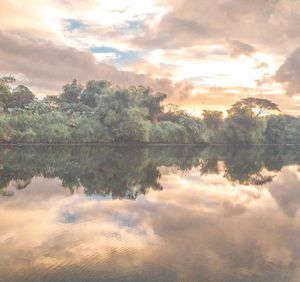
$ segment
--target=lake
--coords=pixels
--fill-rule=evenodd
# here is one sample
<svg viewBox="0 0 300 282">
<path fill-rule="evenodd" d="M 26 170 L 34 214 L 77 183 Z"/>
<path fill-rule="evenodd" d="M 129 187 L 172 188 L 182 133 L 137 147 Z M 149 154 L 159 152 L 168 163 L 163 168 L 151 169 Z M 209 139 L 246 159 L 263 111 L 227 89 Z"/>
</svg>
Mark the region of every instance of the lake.
<svg viewBox="0 0 300 282">
<path fill-rule="evenodd" d="M 0 147 L 0 207 L 1 211 L 0 232 L 0 281 L 221 281 L 300 281 L 300 150 L 296 147 L 195 147 L 191 146 L 137 147 L 58 146 L 54 147 L 26 146 L 22 147 Z"/>
</svg>

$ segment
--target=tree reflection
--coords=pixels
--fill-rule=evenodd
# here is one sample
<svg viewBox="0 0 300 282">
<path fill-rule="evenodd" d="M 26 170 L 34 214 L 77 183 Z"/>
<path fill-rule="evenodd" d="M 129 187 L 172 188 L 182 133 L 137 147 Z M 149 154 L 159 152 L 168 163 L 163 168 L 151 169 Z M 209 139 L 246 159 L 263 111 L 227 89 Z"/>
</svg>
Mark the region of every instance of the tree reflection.
<svg viewBox="0 0 300 282">
<path fill-rule="evenodd" d="M 0 149 L 0 191 L 2 196 L 12 196 L 7 187 L 12 186 L 19 190 L 27 187 L 33 177 L 40 176 L 47 178 L 60 178 L 63 187 L 68 188 L 72 194 L 78 187 L 82 187 L 87 195 L 95 195 L 110 196 L 114 198 L 136 199 L 140 194 L 145 194 L 150 190 L 162 190 L 163 188 L 160 182 L 161 175 L 160 166 L 174 167 L 181 171 L 188 171 L 192 169 L 198 169 L 202 175 L 221 174 L 233 184 L 254 185 L 260 186 L 272 181 L 273 177 L 284 165 L 300 164 L 300 154 L 295 148 L 265 147 L 194 147 L 190 146 L 182 147 L 171 146 L 167 147 L 140 147 L 136 148 L 128 147 L 86 147 L 80 146 L 42 147 L 24 147 L 8 148 L 4 147 Z"/>
</svg>

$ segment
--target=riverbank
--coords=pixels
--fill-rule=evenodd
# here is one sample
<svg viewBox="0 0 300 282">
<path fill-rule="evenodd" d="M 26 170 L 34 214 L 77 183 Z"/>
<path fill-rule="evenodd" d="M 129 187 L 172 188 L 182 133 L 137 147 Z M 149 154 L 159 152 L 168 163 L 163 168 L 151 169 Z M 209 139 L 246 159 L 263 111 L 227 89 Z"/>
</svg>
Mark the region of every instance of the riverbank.
<svg viewBox="0 0 300 282">
<path fill-rule="evenodd" d="M 201 147 L 217 146 L 232 147 L 242 147 L 257 146 L 261 147 L 266 146 L 266 147 L 270 146 L 274 146 L 278 147 L 283 146 L 300 146 L 300 144 L 268 144 L 264 143 L 256 144 L 236 144 L 230 143 L 232 144 L 225 143 L 227 144 L 217 143 L 205 143 L 201 144 L 197 143 L 0 143 L 0 147 L 8 147 L 12 146 L 16 147 L 21 146 L 19 147 L 26 146 L 95 146 L 122 147 L 126 147 L 124 146 L 131 147 L 135 146 L 144 147 L 171 147 L 175 146 L 182 147 L 186 146 Z"/>
</svg>

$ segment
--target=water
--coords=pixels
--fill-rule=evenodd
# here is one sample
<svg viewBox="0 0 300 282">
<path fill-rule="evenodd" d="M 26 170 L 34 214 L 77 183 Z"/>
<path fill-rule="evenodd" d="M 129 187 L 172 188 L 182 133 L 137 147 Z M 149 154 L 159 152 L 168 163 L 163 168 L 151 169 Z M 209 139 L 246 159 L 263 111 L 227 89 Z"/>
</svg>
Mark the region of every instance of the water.
<svg viewBox="0 0 300 282">
<path fill-rule="evenodd" d="M 295 148 L 259 147 L 245 148 L 215 147 L 206 148 L 196 147 L 161 147 L 143 148 L 121 147 L 29 147 L 9 148 L 1 147 L 0 152 L 0 281 L 200 281 L 300 281 L 300 150 Z"/>
</svg>

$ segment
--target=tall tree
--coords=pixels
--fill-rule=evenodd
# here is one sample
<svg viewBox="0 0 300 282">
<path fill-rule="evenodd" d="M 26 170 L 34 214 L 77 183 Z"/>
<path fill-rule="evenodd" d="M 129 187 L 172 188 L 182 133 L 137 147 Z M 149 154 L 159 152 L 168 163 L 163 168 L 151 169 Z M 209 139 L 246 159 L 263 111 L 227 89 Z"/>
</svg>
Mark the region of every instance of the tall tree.
<svg viewBox="0 0 300 282">
<path fill-rule="evenodd" d="M 116 88 L 111 90 L 109 93 L 99 96 L 98 101 L 98 105 L 96 109 L 96 116 L 104 125 L 112 138 L 116 141 L 120 141 L 124 142 L 131 141 L 135 141 L 148 142 L 149 138 L 149 122 L 145 120 L 145 112 L 142 107 L 138 104 L 136 99 L 128 89 Z"/>
<path fill-rule="evenodd" d="M 81 102 L 86 105 L 93 108 L 97 106 L 97 96 L 102 95 L 100 94 L 105 94 L 111 86 L 111 84 L 109 81 L 103 80 L 98 81 L 92 80 L 91 80 L 86 83 L 86 86 L 81 96 Z"/>
<path fill-rule="evenodd" d="M 296 117 L 285 115 L 274 115 L 269 118 L 267 123 L 267 127 L 265 131 L 265 135 L 267 143 L 274 144 L 300 144 L 300 119 Z"/>
<path fill-rule="evenodd" d="M 253 144 L 258 143 L 262 143 L 264 140 L 264 133 L 266 125 L 265 124 L 265 120 L 255 116 L 252 116 L 252 112 L 248 109 L 239 109 L 238 111 L 228 117 L 225 121 L 225 128 L 224 132 L 225 136 L 227 142 L 234 144 L 245 143 L 249 143 Z"/>
<path fill-rule="evenodd" d="M 11 95 L 10 88 L 5 84 L 0 82 L 0 108 L 4 108 L 5 109 L 7 108 L 7 104 L 8 100 Z"/>
<path fill-rule="evenodd" d="M 138 91 L 139 89 L 140 97 L 140 105 L 147 108 L 149 112 L 149 117 L 150 121 L 154 124 L 158 124 L 159 115 L 163 113 L 163 107 L 161 103 L 167 98 L 167 95 L 161 92 L 156 92 L 158 93 L 154 94 L 152 89 L 148 87 L 139 86 Z"/>
<path fill-rule="evenodd" d="M 11 89 L 10 84 L 15 82 L 16 80 L 14 77 L 10 76 L 5 76 L 0 78 L 0 108 L 7 109 L 7 105 L 9 98 L 11 95 Z"/>
<path fill-rule="evenodd" d="M 231 116 L 233 115 L 241 109 L 250 111 L 252 116 L 260 116 L 268 114 L 271 111 L 280 111 L 278 105 L 267 99 L 256 98 L 252 97 L 247 97 L 249 98 L 244 98 L 233 104 L 231 108 L 228 112 L 228 115 Z"/>
<path fill-rule="evenodd" d="M 60 97 L 63 102 L 70 103 L 79 103 L 83 88 L 81 84 L 76 81 L 78 80 L 73 80 L 71 84 L 67 84 L 64 86 L 63 87 L 63 91 L 60 96 Z"/>
<path fill-rule="evenodd" d="M 220 128 L 223 121 L 223 114 L 221 111 L 205 110 L 204 110 L 202 115 L 205 123 L 208 128 L 211 129 L 217 130 Z"/>
<path fill-rule="evenodd" d="M 34 101 L 35 96 L 29 88 L 23 85 L 18 85 L 17 87 L 13 89 L 12 94 L 9 96 L 7 104 L 7 108 L 13 108 L 18 107 L 24 109 L 26 105 L 28 105 Z"/>
</svg>

